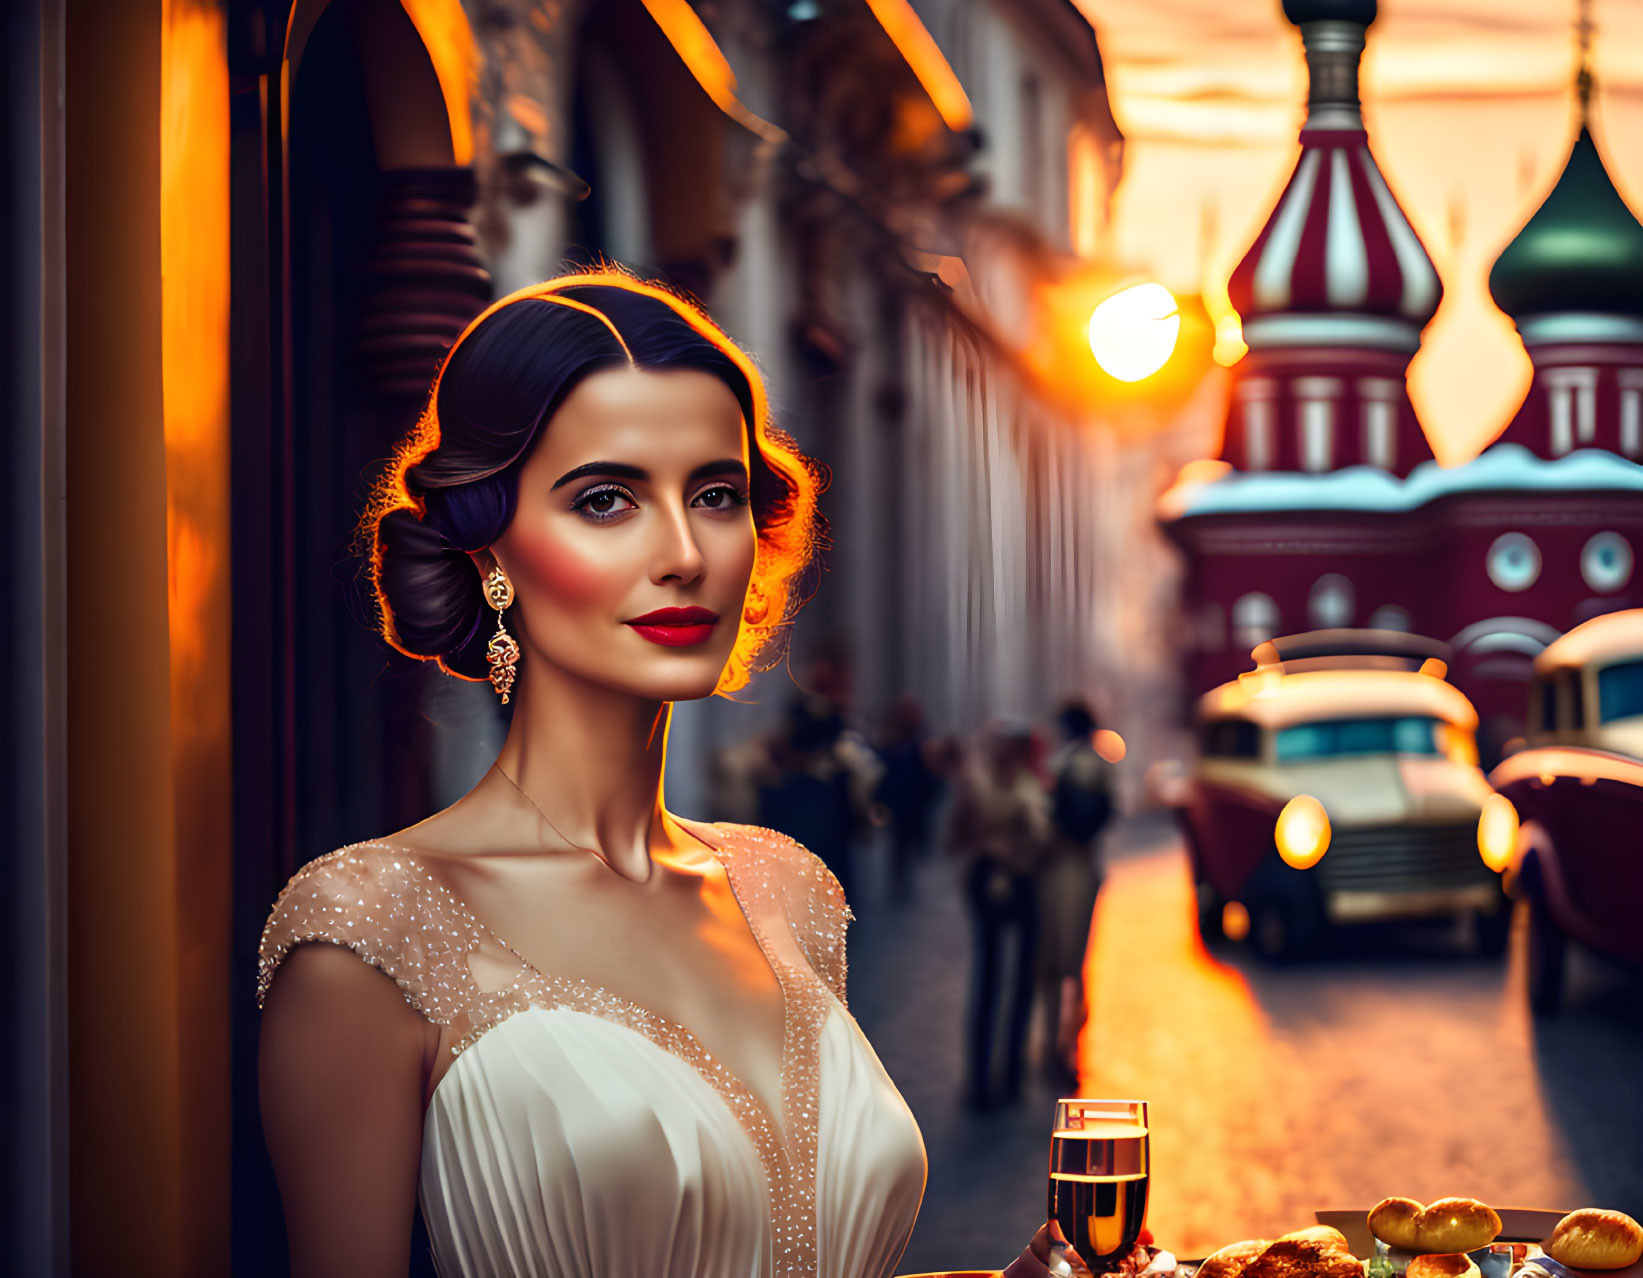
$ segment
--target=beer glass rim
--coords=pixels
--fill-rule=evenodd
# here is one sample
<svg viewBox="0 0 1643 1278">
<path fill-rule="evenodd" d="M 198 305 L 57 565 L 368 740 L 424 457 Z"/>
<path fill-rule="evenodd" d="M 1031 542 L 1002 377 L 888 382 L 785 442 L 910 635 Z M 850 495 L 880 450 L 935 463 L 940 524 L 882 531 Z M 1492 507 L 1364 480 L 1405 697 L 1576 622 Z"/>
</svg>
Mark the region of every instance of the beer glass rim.
<svg viewBox="0 0 1643 1278">
<path fill-rule="evenodd" d="M 1131 1119 L 1144 1126 L 1148 1118 L 1148 1102 L 1144 1100 L 1095 1097 L 1066 1097 L 1057 1100 L 1055 1112 L 1058 1127 L 1062 1118 L 1071 1112 L 1070 1107 L 1078 1107 L 1097 1111 L 1110 1119 Z"/>
</svg>

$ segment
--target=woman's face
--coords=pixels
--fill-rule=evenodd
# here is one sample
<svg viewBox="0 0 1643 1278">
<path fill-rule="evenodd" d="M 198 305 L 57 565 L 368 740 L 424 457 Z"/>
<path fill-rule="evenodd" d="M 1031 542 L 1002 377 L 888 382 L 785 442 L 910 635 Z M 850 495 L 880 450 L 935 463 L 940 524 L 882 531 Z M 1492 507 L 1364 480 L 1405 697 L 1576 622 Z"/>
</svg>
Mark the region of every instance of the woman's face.
<svg viewBox="0 0 1643 1278">
<path fill-rule="evenodd" d="M 621 367 L 589 375 L 568 395 L 547 425 L 521 472 L 516 513 L 491 549 L 512 581 L 523 655 L 521 678 L 528 683 L 531 662 L 545 662 L 569 674 L 641 697 L 663 701 L 710 696 L 735 645 L 755 558 L 756 532 L 749 504 L 748 440 L 739 404 L 727 386 L 712 374 L 691 370 L 656 372 Z"/>
</svg>

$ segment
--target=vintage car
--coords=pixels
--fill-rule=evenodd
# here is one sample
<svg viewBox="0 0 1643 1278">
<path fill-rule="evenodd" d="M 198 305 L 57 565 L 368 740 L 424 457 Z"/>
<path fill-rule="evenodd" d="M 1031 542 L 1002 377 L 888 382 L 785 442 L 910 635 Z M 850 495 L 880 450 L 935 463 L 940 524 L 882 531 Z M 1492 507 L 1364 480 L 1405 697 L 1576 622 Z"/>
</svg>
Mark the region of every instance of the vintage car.
<svg viewBox="0 0 1643 1278">
<path fill-rule="evenodd" d="M 1447 648 L 1436 641 L 1397 632 L 1335 630 L 1278 638 L 1254 649 L 1255 669 L 1201 697 L 1197 710 L 1199 757 L 1175 794 L 1196 888 L 1200 928 L 1207 941 L 1246 934 L 1259 953 L 1280 960 L 1306 952 L 1329 925 L 1435 916 L 1468 917 L 1480 951 L 1499 954 L 1509 934 L 1511 905 L 1498 874 L 1479 853 L 1480 818 L 1494 796 L 1477 762 L 1475 711 L 1465 695 L 1445 680 Z M 1513 825 L 1497 859 L 1502 867 L 1510 854 Z"/>
<path fill-rule="evenodd" d="M 1530 1003 L 1536 1011 L 1555 1014 L 1561 1002 L 1567 941 L 1571 938 L 1611 958 L 1643 965 L 1643 667 L 1643 608 L 1602 615 L 1579 625 L 1546 647 L 1535 659 L 1525 747 L 1501 762 L 1490 781 L 1514 806 L 1521 822 L 1507 878 L 1512 893 L 1528 902 L 1527 974 Z"/>
</svg>

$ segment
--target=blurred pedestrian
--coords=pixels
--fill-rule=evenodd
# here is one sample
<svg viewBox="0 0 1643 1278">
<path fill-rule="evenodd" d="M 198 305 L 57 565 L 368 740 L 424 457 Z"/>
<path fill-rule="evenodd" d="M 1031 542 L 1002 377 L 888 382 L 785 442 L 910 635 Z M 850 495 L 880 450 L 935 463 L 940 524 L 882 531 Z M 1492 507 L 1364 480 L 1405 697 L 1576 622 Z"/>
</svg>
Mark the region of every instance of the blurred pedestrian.
<svg viewBox="0 0 1643 1278">
<path fill-rule="evenodd" d="M 923 707 L 916 697 L 904 694 L 893 702 L 887 714 L 877 748 L 883 769 L 874 791 L 874 800 L 884 810 L 889 836 L 891 897 L 898 905 L 910 902 L 914 863 L 928 852 L 936 807 L 939 800 L 942 783 L 931 763 L 929 744 L 925 739 Z"/>
<path fill-rule="evenodd" d="M 759 792 L 761 785 L 768 784 L 775 775 L 774 742 L 765 734 L 755 734 L 742 740 L 725 744 L 709 754 L 707 775 L 707 792 L 710 821 L 734 824 L 760 824 Z"/>
<path fill-rule="evenodd" d="M 758 787 L 758 823 L 788 835 L 816 854 L 837 877 L 848 902 L 855 902 L 852 843 L 857 813 L 855 776 L 839 750 L 846 726 L 837 706 L 826 697 L 803 693 L 790 705 L 773 747 L 774 768 Z"/>
<path fill-rule="evenodd" d="M 950 826 L 950 849 L 964 860 L 964 893 L 974 932 L 974 979 L 967 1034 L 966 1104 L 979 1110 L 1019 1098 L 1025 1045 L 1032 1006 L 1039 918 L 1034 872 L 1050 834 L 1050 804 L 1043 783 L 1031 765 L 1036 748 L 1030 728 L 1002 723 L 989 731 L 979 755 L 962 768 Z"/>
<path fill-rule="evenodd" d="M 1064 704 L 1056 717 L 1064 742 L 1049 761 L 1052 833 L 1046 855 L 1039 865 L 1037 883 L 1041 921 L 1041 942 L 1038 973 L 1039 1001 L 1047 1007 L 1051 1048 L 1045 1060 L 1052 1074 L 1063 1086 L 1077 1086 L 1077 1041 L 1089 1012 L 1083 974 L 1095 905 L 1104 875 L 1099 841 L 1114 812 L 1112 765 L 1096 748 L 1097 723 L 1088 705 L 1075 699 Z"/>
</svg>

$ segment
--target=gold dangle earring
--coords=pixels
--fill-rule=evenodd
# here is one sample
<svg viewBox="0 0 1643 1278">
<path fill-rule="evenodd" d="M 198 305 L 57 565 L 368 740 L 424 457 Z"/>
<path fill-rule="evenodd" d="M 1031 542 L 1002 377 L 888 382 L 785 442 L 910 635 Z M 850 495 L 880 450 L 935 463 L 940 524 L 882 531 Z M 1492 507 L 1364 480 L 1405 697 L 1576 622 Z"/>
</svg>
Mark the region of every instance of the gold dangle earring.
<svg viewBox="0 0 1643 1278">
<path fill-rule="evenodd" d="M 503 704 L 508 704 L 515 679 L 520 650 L 516 640 L 504 630 L 502 613 L 514 601 L 514 590 L 511 582 L 498 563 L 487 575 L 484 588 L 487 602 L 497 613 L 497 630 L 487 645 L 487 659 L 490 666 L 490 679 Z"/>
</svg>

